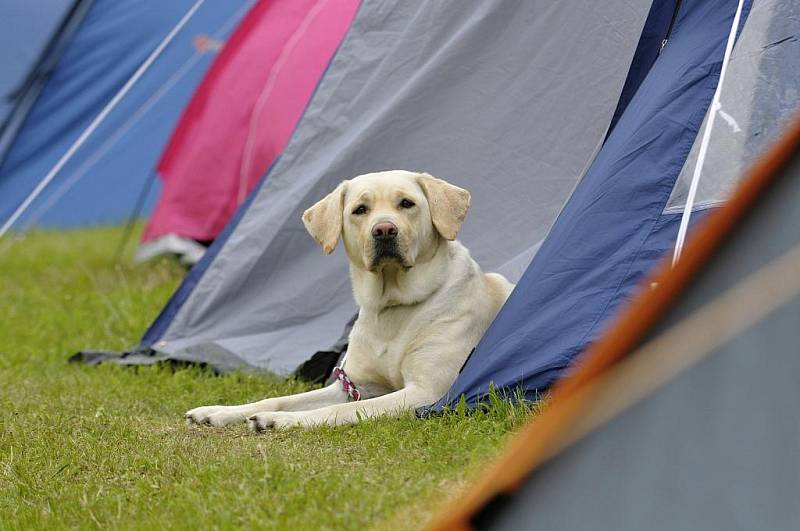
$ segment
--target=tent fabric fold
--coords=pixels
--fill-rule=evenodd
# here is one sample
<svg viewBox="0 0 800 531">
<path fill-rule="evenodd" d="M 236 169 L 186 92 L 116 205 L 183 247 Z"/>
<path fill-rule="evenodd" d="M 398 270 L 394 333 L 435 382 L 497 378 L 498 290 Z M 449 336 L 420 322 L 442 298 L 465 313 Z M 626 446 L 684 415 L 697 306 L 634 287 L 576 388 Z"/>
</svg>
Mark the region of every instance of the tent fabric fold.
<svg viewBox="0 0 800 531">
<path fill-rule="evenodd" d="M 0 158 L 2 158 L 6 141 L 6 120 L 20 101 L 24 87 L 36 77 L 46 74 L 46 63 L 58 54 L 58 39 L 69 35 L 71 22 L 78 22 L 81 4 L 89 4 L 88 0 L 48 0 L 43 2 L 4 2 L 0 8 L 0 64 L 4 65 L 0 72 Z"/>
</svg>

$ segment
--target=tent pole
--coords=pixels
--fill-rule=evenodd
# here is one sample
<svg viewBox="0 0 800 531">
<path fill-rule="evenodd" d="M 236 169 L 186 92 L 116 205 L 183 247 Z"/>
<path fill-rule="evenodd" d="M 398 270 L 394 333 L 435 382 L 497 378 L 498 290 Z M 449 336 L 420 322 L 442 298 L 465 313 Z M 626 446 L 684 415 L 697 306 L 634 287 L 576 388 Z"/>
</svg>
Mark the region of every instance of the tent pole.
<svg viewBox="0 0 800 531">
<path fill-rule="evenodd" d="M 135 206 L 125 226 L 116 251 L 114 257 L 114 262 L 119 263 L 132 233 L 136 220 L 144 207 L 145 202 L 150 191 L 157 174 L 155 170 L 152 170 L 144 185 L 141 190 Z"/>
<path fill-rule="evenodd" d="M 125 84 L 109 102 L 59 160 L 3 225 L 0 229 L 0 239 L 4 236 L 12 226 L 56 176 L 77 151 L 86 141 L 155 61 L 204 2 L 206 0 L 197 0 L 176 25 L 153 51 Z"/>
<path fill-rule="evenodd" d="M 720 98 L 726 72 L 732 50 L 737 33 L 744 3 L 744 0 L 739 0 L 737 8 L 728 38 L 724 54 L 718 83 L 711 104 L 707 123 L 703 135 L 686 202 L 682 216 L 674 251 L 672 263 L 673 268 L 679 260 L 685 240 L 704 161 L 707 151 L 711 133 L 716 116 L 721 107 Z"/>
<path fill-rule="evenodd" d="M 94 0 L 74 0 L 71 6 L 39 55 L 36 61 L 23 80 L 11 93 L 10 98 L 14 103 L 11 110 L 0 127 L 0 169 L 19 132 L 23 126 L 38 97 L 64 51 L 67 43 L 82 24 L 83 20 L 92 7 Z"/>
</svg>

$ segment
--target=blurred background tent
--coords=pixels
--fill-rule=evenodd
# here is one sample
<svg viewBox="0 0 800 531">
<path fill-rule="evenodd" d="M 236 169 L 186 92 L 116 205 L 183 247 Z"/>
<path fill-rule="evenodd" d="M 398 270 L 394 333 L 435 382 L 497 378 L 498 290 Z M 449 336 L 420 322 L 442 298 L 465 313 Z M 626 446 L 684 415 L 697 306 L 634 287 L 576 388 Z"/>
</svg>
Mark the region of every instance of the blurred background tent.
<svg viewBox="0 0 800 531">
<path fill-rule="evenodd" d="M 181 111 L 217 50 L 251 4 L 251 0 L 206 1 L 200 0 L 78 0 L 67 8 L 67 18 L 57 27 L 50 23 L 55 33 L 38 35 L 38 40 L 50 42 L 14 94 L 13 107 L 6 116 L 0 142 L 0 225 L 7 226 L 16 212 L 12 229 L 23 230 L 34 225 L 60 228 L 125 222 L 135 211 L 138 199 L 145 214 L 151 208 L 157 189 L 148 189 L 155 163 Z M 163 42 L 167 44 L 139 79 L 79 148 L 34 202 L 21 213 L 18 209 L 138 70 Z M 32 2 L 3 2 L 3 20 L 14 21 L 18 10 L 33 10 Z M 44 32 L 46 27 L 30 30 Z"/>
<path fill-rule="evenodd" d="M 251 9 L 208 72 L 186 109 L 158 165 L 158 173 L 165 184 L 142 238 L 138 259 L 145 260 L 162 253 L 181 253 L 185 262 L 196 263 L 204 250 L 197 242 L 210 242 L 215 238 L 286 145 L 318 82 L 349 26 L 359 4 L 359 0 L 262 0 Z"/>
</svg>

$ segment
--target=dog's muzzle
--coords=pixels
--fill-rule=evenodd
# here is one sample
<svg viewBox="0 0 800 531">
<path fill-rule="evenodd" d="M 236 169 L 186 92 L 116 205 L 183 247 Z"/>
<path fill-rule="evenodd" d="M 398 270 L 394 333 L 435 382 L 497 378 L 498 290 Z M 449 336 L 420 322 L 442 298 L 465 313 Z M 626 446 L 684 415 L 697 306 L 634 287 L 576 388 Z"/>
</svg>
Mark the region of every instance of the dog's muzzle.
<svg viewBox="0 0 800 531">
<path fill-rule="evenodd" d="M 402 257 L 398 248 L 397 240 L 398 232 L 397 226 L 390 222 L 378 222 L 372 229 L 372 233 L 374 249 L 373 260 L 373 266 L 376 266 L 385 261 L 396 261 L 403 262 Z"/>
<path fill-rule="evenodd" d="M 401 260 L 401 257 L 397 247 L 397 244 L 393 241 L 388 242 L 376 241 L 374 245 L 374 262 L 377 263 L 387 260 Z"/>
</svg>

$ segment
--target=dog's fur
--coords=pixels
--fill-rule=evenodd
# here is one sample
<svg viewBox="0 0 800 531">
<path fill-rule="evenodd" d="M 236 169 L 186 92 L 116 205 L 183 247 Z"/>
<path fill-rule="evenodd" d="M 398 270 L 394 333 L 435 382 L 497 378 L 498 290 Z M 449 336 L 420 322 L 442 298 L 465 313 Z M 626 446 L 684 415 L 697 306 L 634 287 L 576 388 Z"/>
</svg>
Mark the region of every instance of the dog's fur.
<svg viewBox="0 0 800 531">
<path fill-rule="evenodd" d="M 434 403 L 446 393 L 467 358 L 514 287 L 499 274 L 484 274 L 463 245 L 454 240 L 469 208 L 469 192 L 427 174 L 396 170 L 363 175 L 341 183 L 333 192 L 306 211 L 302 217 L 307 229 L 329 255 L 342 237 L 349 260 L 354 296 L 361 310 L 351 332 L 345 369 L 361 393 L 361 401 L 351 401 L 338 381 L 319 390 L 237 406 L 210 406 L 195 408 L 186 413 L 187 422 L 220 426 L 247 421 L 252 430 L 297 426 L 338 425 L 356 422 L 361 418 L 390 414 Z M 396 227 L 396 236 L 387 242 L 373 235 L 378 225 L 388 223 Z"/>
</svg>

